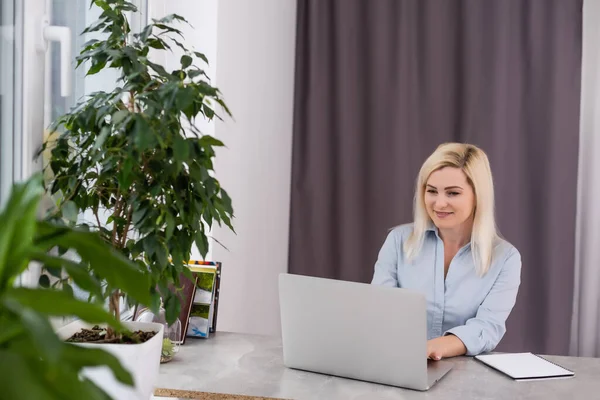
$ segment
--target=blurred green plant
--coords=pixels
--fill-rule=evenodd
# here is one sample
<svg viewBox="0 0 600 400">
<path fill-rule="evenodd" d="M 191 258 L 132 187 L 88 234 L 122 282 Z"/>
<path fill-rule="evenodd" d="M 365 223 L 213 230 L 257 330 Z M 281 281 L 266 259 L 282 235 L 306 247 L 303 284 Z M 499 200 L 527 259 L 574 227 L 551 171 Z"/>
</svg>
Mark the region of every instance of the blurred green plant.
<svg viewBox="0 0 600 400">
<path fill-rule="evenodd" d="M 164 338 L 162 344 L 161 361 L 164 362 L 170 361 L 174 356 L 175 354 L 175 346 L 173 342 L 168 338 Z"/>
<path fill-rule="evenodd" d="M 150 276 L 102 240 L 97 233 L 81 231 L 37 219 L 44 188 L 40 174 L 14 187 L 5 207 L 0 214 L 0 398 L 48 400 L 109 399 L 107 395 L 89 380 L 80 378 L 82 367 L 107 365 L 120 382 L 133 385 L 132 377 L 114 356 L 101 350 L 84 347 L 64 342 L 55 334 L 49 318 L 76 317 L 88 322 L 106 324 L 121 333 L 125 329 L 99 301 L 87 302 L 76 299 L 69 285 L 59 289 L 38 287 L 30 288 L 18 285 L 18 280 L 32 262 L 38 262 L 56 276 L 68 274 L 72 282 L 99 296 L 102 290 L 101 279 L 141 302 L 150 302 Z M 79 261 L 55 254 L 58 247 L 77 254 Z"/>
</svg>

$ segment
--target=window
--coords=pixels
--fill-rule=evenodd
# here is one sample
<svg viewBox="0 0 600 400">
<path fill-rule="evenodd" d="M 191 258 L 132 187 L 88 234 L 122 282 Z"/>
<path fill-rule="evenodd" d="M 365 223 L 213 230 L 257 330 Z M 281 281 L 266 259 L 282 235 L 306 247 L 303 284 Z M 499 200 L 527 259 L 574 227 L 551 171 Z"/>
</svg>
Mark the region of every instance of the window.
<svg viewBox="0 0 600 400">
<path fill-rule="evenodd" d="M 16 153 L 20 152 L 19 139 L 19 116 L 20 108 L 16 99 L 21 89 L 17 78 L 19 49 L 22 38 L 16 25 L 16 6 L 14 0 L 0 0 L 0 122 L 0 206 L 4 205 L 17 171 L 15 167 Z"/>
<path fill-rule="evenodd" d="M 0 206 L 4 204 L 13 183 L 26 178 L 41 169 L 42 163 L 35 156 L 43 141 L 50 133 L 46 131 L 50 123 L 73 106 L 85 95 L 101 88 L 105 90 L 116 84 L 116 72 L 110 71 L 85 78 L 85 67 L 75 70 L 75 58 L 84 43 L 90 39 L 89 35 L 82 36 L 81 32 L 101 14 L 97 7 L 90 8 L 90 0 L 0 0 Z M 133 32 L 139 31 L 145 24 L 147 16 L 147 0 L 131 0 L 141 11 L 129 17 Z M 37 285 L 39 270 L 32 266 L 22 277 L 21 285 Z"/>
<path fill-rule="evenodd" d="M 112 87 L 116 86 L 117 72 L 107 69 L 98 74 L 86 78 L 85 74 L 87 69 L 84 65 L 75 70 L 75 59 L 85 42 L 99 36 L 91 34 L 82 35 L 81 32 L 101 15 L 101 10 L 97 7 L 90 8 L 90 0 L 50 0 L 49 5 L 49 20 L 51 25 L 70 28 L 70 41 L 72 60 L 69 76 L 71 80 L 69 93 L 61 93 L 62 77 L 66 77 L 61 72 L 61 49 L 59 43 L 53 42 L 49 44 L 49 50 L 46 55 L 47 75 L 47 81 L 45 97 L 45 123 L 46 127 L 58 117 L 66 112 L 86 95 L 98 90 L 108 91 Z M 147 12 L 147 0 L 129 0 L 138 7 L 139 12 L 129 17 L 132 32 L 137 32 L 146 25 Z"/>
</svg>

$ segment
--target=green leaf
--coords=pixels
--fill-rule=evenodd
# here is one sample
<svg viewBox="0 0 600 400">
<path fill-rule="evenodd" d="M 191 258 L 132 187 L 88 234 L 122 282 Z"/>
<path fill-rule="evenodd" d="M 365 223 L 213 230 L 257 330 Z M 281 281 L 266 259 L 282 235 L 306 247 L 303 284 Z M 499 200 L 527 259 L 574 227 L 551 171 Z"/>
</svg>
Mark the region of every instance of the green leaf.
<svg viewBox="0 0 600 400">
<path fill-rule="evenodd" d="M 224 143 L 221 141 L 210 135 L 203 135 L 202 137 L 198 139 L 198 143 L 204 148 L 209 147 L 223 147 Z"/>
<path fill-rule="evenodd" d="M 64 282 L 62 284 L 62 289 L 69 297 L 73 298 L 74 296 L 73 288 L 68 283 Z"/>
<path fill-rule="evenodd" d="M 152 188 L 149 193 L 150 193 L 150 195 L 154 197 L 158 197 L 159 193 L 161 193 L 163 189 L 162 185 L 156 184 L 152 186 Z"/>
<path fill-rule="evenodd" d="M 77 374 L 73 373 L 70 369 L 60 369 L 56 372 L 56 376 L 52 383 L 53 383 L 52 388 L 58 392 L 58 397 L 62 400 L 79 400 L 82 393 L 85 393 L 85 398 L 88 400 L 111 400 L 111 398 L 91 380 L 87 379 L 80 380 Z"/>
<path fill-rule="evenodd" d="M 67 259 L 51 256 L 44 252 L 39 251 L 32 254 L 32 259 L 41 262 L 48 270 L 52 267 L 60 272 L 63 267 L 67 273 L 80 288 L 97 296 L 101 297 L 102 295 L 101 284 L 97 279 L 89 274 L 85 265 L 77 263 Z"/>
<path fill-rule="evenodd" d="M 134 161 L 132 157 L 126 157 L 119 171 L 118 179 L 122 190 L 128 190 L 133 182 L 133 173 L 132 175 L 133 165 Z"/>
<path fill-rule="evenodd" d="M 163 50 L 167 48 L 168 46 L 165 42 L 159 39 L 151 38 L 152 39 L 148 39 L 147 43 L 149 47 L 156 48 L 154 49 L 159 49 Z"/>
<path fill-rule="evenodd" d="M 158 241 L 156 237 L 152 235 L 147 235 L 143 240 L 143 245 L 144 251 L 149 258 L 153 257 L 159 245 Z"/>
<path fill-rule="evenodd" d="M 188 53 L 189 51 L 183 44 L 176 39 L 172 37 L 169 37 L 169 39 L 177 45 L 184 53 Z"/>
<path fill-rule="evenodd" d="M 60 342 L 56 336 L 49 322 L 39 314 L 35 312 L 29 307 L 19 303 L 18 299 L 10 294 L 3 297 L 2 304 L 9 310 L 16 314 L 21 321 L 25 329 L 26 334 L 31 337 L 35 347 L 35 351 L 42 357 L 49 362 L 55 364 L 57 363 L 60 355 Z M 21 307 L 27 307 L 24 309 Z"/>
<path fill-rule="evenodd" d="M 233 211 L 232 201 L 230 197 L 227 192 L 223 189 L 221 189 L 220 192 L 223 205 L 225 211 L 232 215 Z"/>
<path fill-rule="evenodd" d="M 225 224 L 232 232 L 236 233 L 236 232 L 231 221 L 229 217 L 225 215 L 221 215 L 221 218 Z"/>
<path fill-rule="evenodd" d="M 119 3 L 117 10 L 122 11 L 128 11 L 137 12 L 138 10 L 137 6 L 130 2 L 125 2 L 120 4 Z"/>
<path fill-rule="evenodd" d="M 179 299 L 172 293 L 168 293 L 164 306 L 165 308 L 165 315 L 168 324 L 173 324 L 178 317 L 181 311 L 181 305 Z"/>
<path fill-rule="evenodd" d="M 79 184 L 79 182 L 76 176 L 70 176 L 69 180 L 68 181 L 68 192 L 72 193 L 72 191 L 73 193 Z"/>
<path fill-rule="evenodd" d="M 79 210 L 77 206 L 73 201 L 70 200 L 64 203 L 61 206 L 63 217 L 65 217 L 69 222 L 76 223 L 78 218 Z"/>
<path fill-rule="evenodd" d="M 135 122 L 133 130 L 135 146 L 142 152 L 154 146 L 155 140 L 153 132 L 152 132 L 148 123 L 145 118 L 139 115 L 135 115 Z"/>
<path fill-rule="evenodd" d="M 176 160 L 180 162 L 184 162 L 188 160 L 189 154 L 189 147 L 187 141 L 180 135 L 176 133 L 174 140 L 173 146 L 174 154 Z"/>
<path fill-rule="evenodd" d="M 95 39 L 90 39 L 92 40 L 89 40 L 85 43 L 84 43 L 82 47 L 84 48 L 84 49 L 89 47 L 97 43 L 99 43 L 99 40 Z"/>
<path fill-rule="evenodd" d="M 213 215 L 210 212 L 209 208 L 207 207 L 206 206 L 202 212 L 202 217 L 203 221 L 207 224 L 209 228 L 212 228 L 213 219 Z M 204 203 L 198 202 L 196 202 L 196 206 L 197 206 Z"/>
<path fill-rule="evenodd" d="M 59 245 L 75 249 L 83 260 L 90 263 L 92 269 L 112 286 L 120 289 L 142 304 L 146 304 L 150 301 L 149 288 L 149 277 L 137 268 L 137 266 L 103 242 L 96 233 L 62 229 L 47 222 L 40 222 L 38 227 L 40 234 L 39 245 L 48 244 Z"/>
<path fill-rule="evenodd" d="M 232 114 L 230 110 L 222 99 L 214 99 L 225 111 L 227 114 L 231 116 Z"/>
<path fill-rule="evenodd" d="M 160 308 L 161 302 L 161 298 L 160 293 L 156 291 L 153 289 L 151 302 L 150 303 L 150 309 L 154 311 L 158 311 Z"/>
<path fill-rule="evenodd" d="M 185 69 L 191 65 L 193 61 L 192 57 L 191 57 L 187 55 L 183 55 L 181 58 L 181 63 L 182 69 Z"/>
<path fill-rule="evenodd" d="M 0 362 L 0 388 L 2 388 L 2 398 L 7 399 L 25 399 L 48 400 L 59 400 L 52 393 L 49 387 L 45 385 L 40 376 L 39 372 L 30 366 L 28 361 L 23 355 L 2 349 L 0 349 L 0 358 L 3 362 Z"/>
<path fill-rule="evenodd" d="M 208 249 L 209 245 L 207 237 L 204 232 L 201 230 L 197 232 L 196 237 L 195 244 L 203 259 L 205 259 L 208 252 Z"/>
<path fill-rule="evenodd" d="M 149 209 L 145 208 L 137 207 L 139 208 L 134 208 L 135 210 L 132 215 L 132 221 L 134 225 L 134 226 L 138 226 L 144 219 L 145 215 L 147 214 L 148 210 Z"/>
<path fill-rule="evenodd" d="M 168 262 L 168 255 L 167 250 L 162 243 L 159 243 L 155 250 L 156 257 L 159 264 L 162 267 L 166 266 Z"/>
<path fill-rule="evenodd" d="M 207 78 L 209 78 L 208 77 L 204 71 L 199 69 L 194 69 L 196 70 L 191 70 L 187 73 L 191 80 L 192 79 L 196 78 L 198 76 L 202 75 Z"/>
<path fill-rule="evenodd" d="M 110 127 L 106 126 L 104 126 L 101 130 L 101 131 L 96 140 L 94 144 L 93 149 L 96 150 L 100 149 L 103 145 L 105 141 L 110 134 L 111 132 Z"/>
<path fill-rule="evenodd" d="M 41 175 L 38 174 L 24 183 L 15 184 L 6 206 L 0 215 L 0 289 L 11 284 L 16 278 L 27 266 L 26 252 L 32 242 L 35 230 L 36 216 L 38 205 L 44 190 L 42 184 Z"/>
<path fill-rule="evenodd" d="M 82 34 L 93 32 L 97 31 L 102 29 L 108 21 L 106 18 L 100 18 L 82 31 Z M 101 2 L 97 1 L 95 1 L 95 5 L 100 5 Z"/>
<path fill-rule="evenodd" d="M 88 71 L 86 75 L 88 76 L 96 74 L 102 70 L 106 65 L 107 61 L 105 60 L 94 60 L 93 64 L 92 65 Z"/>
<path fill-rule="evenodd" d="M 207 170 L 196 162 L 193 162 L 189 167 L 189 171 L 190 175 L 194 180 L 198 182 L 202 182 L 209 177 Z M 202 192 L 201 195 L 203 194 Z"/>
<path fill-rule="evenodd" d="M 115 125 L 115 126 L 121 123 L 126 117 L 130 115 L 130 113 L 128 110 L 124 109 L 125 110 L 120 110 L 111 115 L 111 124 Z"/>
<path fill-rule="evenodd" d="M 177 29 L 164 24 L 156 23 L 155 22 L 154 26 L 167 32 L 170 32 L 178 34 L 179 36 L 183 37 L 182 33 L 181 31 Z"/>
<path fill-rule="evenodd" d="M 55 268 L 48 265 L 44 265 L 46 270 L 50 275 L 54 277 L 61 278 L 62 269 L 60 268 Z M 35 260 L 33 257 L 31 258 Z"/>
<path fill-rule="evenodd" d="M 215 116 L 215 111 L 206 104 L 203 104 L 203 111 L 206 117 L 210 120 Z"/>
<path fill-rule="evenodd" d="M 35 371 L 36 380 L 42 382 L 46 390 L 52 394 L 52 399 L 61 400 L 78 400 L 83 397 L 90 400 L 110 400 L 110 397 L 88 379 L 79 379 L 80 368 L 65 360 L 64 356 L 69 347 L 75 348 L 77 352 L 86 352 L 85 348 L 78 346 L 67 344 L 54 338 L 60 351 L 61 357 L 56 363 L 51 363 L 42 357 L 34 350 L 37 344 L 20 339 L 12 348 L 26 359 L 29 368 Z"/>
<path fill-rule="evenodd" d="M 152 32 L 153 25 L 149 24 L 141 31 L 140 38 L 144 43 L 147 40 Z"/>
<path fill-rule="evenodd" d="M 22 306 L 31 309 L 48 316 L 59 317 L 66 317 L 75 316 L 85 321 L 92 323 L 106 323 L 118 329 L 123 329 L 122 325 L 109 313 L 103 309 L 101 305 L 81 301 L 77 300 L 65 292 L 46 289 L 33 289 L 20 287 L 11 289 L 5 294 L 5 298 L 16 302 Z"/>
<path fill-rule="evenodd" d="M 214 177 L 210 177 L 204 182 L 207 195 L 212 198 L 212 196 L 216 194 L 217 188 L 216 179 L 212 178 Z M 210 207 L 213 205 L 209 202 L 207 205 Z"/>
<path fill-rule="evenodd" d="M 0 347 L 7 347 L 5 346 L 1 346 L 5 343 L 19 337 L 23 337 L 24 329 L 21 323 L 17 320 L 15 316 L 8 317 L 8 315 L 4 315 L 6 316 L 0 317 L 0 326 L 3 327 L 0 331 Z"/>
<path fill-rule="evenodd" d="M 196 92 L 192 88 L 188 86 L 181 89 L 177 92 L 176 99 L 176 107 L 181 110 L 185 110 L 193 103 L 197 96 Z"/>
<path fill-rule="evenodd" d="M 161 76 L 166 77 L 170 77 L 170 75 L 161 65 L 148 61 L 146 61 L 149 67 Z"/>
<path fill-rule="evenodd" d="M 175 20 L 183 22 L 188 22 L 183 17 L 177 14 L 170 14 L 166 16 L 159 20 L 153 20 L 154 22 L 169 23 Z"/>
<path fill-rule="evenodd" d="M 166 228 L 165 237 L 168 243 L 168 241 L 172 238 L 175 227 L 175 219 L 171 213 L 171 212 L 167 211 L 166 216 Z"/>
<path fill-rule="evenodd" d="M 207 64 L 209 64 L 209 62 L 206 56 L 202 53 L 198 52 L 194 52 L 195 55 L 201 59 Z"/>
<path fill-rule="evenodd" d="M 184 264 L 182 252 L 178 250 L 171 250 L 172 259 L 173 265 L 176 271 L 179 272 L 184 269 Z M 189 259 L 189 255 L 185 258 Z"/>
<path fill-rule="evenodd" d="M 46 275 L 41 275 L 39 279 L 39 285 L 43 288 L 49 288 L 50 286 L 50 280 L 48 276 Z"/>
</svg>

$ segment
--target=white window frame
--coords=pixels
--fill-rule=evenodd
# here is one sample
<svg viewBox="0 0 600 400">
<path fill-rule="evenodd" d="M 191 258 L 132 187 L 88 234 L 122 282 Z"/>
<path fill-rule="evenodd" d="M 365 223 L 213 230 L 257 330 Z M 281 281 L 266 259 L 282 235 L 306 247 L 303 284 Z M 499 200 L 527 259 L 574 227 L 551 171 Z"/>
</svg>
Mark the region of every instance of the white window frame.
<svg viewBox="0 0 600 400">
<path fill-rule="evenodd" d="M 25 180 L 42 169 L 41 161 L 36 155 L 44 140 L 45 132 L 49 124 L 47 103 L 50 97 L 46 88 L 49 84 L 49 69 L 48 32 L 44 30 L 47 25 L 51 4 L 50 0 L 15 0 L 15 39 L 17 44 L 15 48 L 15 68 L 14 115 L 19 117 L 14 121 L 12 143 L 13 150 L 12 169 L 13 182 Z M 30 268 L 21 277 L 20 284 L 26 286 L 37 286 L 41 271 L 38 265 L 31 264 Z M 146 24 L 148 13 L 148 0 L 131 0 L 139 6 L 141 17 L 132 20 L 132 26 L 135 30 L 142 24 Z M 69 75 L 75 75 L 74 63 L 70 63 Z M 2 168 L 9 164 L 2 162 Z M 72 60 L 77 55 L 71 54 Z"/>
<path fill-rule="evenodd" d="M 4 205 L 15 179 L 15 160 L 19 158 L 20 151 L 21 113 L 21 106 L 20 95 L 22 91 L 21 83 L 22 55 L 22 13 L 17 0 L 1 2 L 3 22 L 0 26 L 0 59 L 3 64 L 0 74 L 0 87 L 2 99 L 2 124 L 0 128 L 1 139 L 0 150 L 0 171 L 1 175 L 0 198 L 0 208 Z"/>
</svg>

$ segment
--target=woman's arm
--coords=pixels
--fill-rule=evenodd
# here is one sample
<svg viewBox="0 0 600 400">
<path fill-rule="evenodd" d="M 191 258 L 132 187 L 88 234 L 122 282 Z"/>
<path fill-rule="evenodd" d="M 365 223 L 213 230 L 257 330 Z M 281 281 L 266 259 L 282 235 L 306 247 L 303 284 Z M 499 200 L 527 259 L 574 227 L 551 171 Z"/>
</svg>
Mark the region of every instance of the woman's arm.
<svg viewBox="0 0 600 400">
<path fill-rule="evenodd" d="M 449 357 L 459 350 L 459 346 L 455 339 L 461 341 L 466 350 L 465 354 L 471 356 L 492 351 L 498 344 L 506 332 L 505 322 L 514 306 L 520 284 L 521 266 L 521 258 L 519 252 L 514 248 L 509 251 L 499 274 L 490 291 L 478 309 L 476 316 L 468 320 L 465 325 L 455 327 L 447 331 L 436 343 L 436 349 L 438 343 L 443 343 L 442 349 L 448 354 L 442 353 L 441 357 Z"/>
<path fill-rule="evenodd" d="M 427 341 L 427 357 L 436 360 L 463 355 L 467 352 L 467 350 L 463 342 L 457 337 L 453 335 L 448 335 L 440 337 Z"/>
<path fill-rule="evenodd" d="M 376 260 L 374 275 L 371 283 L 377 285 L 399 287 L 399 284 L 397 276 L 398 254 L 398 242 L 397 237 L 398 233 L 396 230 L 392 230 L 388 235 L 382 247 L 379 252 L 377 262 Z"/>
</svg>

